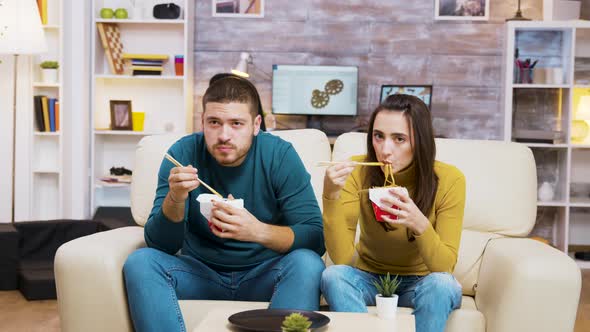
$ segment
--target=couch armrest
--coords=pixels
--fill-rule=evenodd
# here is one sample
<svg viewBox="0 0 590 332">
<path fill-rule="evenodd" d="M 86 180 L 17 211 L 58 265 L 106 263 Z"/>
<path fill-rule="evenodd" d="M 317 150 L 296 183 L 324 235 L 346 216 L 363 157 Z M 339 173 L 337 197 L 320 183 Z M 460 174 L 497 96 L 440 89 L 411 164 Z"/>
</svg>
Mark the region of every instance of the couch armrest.
<svg viewBox="0 0 590 332">
<path fill-rule="evenodd" d="M 575 262 L 562 252 L 540 242 L 523 238 L 503 238 L 492 240 L 485 251 L 480 270 L 475 299 L 477 307 L 486 317 L 486 332 L 534 331 L 539 332 L 548 331 L 573 331 L 576 317 L 581 287 L 581 272 Z"/>
<path fill-rule="evenodd" d="M 135 250 L 145 246 L 143 228 L 134 226 L 115 229 L 79 238 L 64 244 L 58 249 L 55 259 L 55 271 L 58 306 L 62 331 L 66 332 L 75 331 L 132 331 L 133 327 L 129 316 L 122 269 L 128 255 Z"/>
</svg>

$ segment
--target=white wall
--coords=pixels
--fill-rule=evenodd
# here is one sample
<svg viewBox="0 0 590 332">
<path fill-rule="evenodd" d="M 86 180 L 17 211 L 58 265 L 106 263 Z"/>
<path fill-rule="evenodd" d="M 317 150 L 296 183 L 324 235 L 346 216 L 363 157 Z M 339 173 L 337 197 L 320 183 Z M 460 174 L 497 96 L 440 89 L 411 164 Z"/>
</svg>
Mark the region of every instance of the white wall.
<svg viewBox="0 0 590 332">
<path fill-rule="evenodd" d="M 89 103 L 89 73 L 90 1 L 63 0 L 65 22 L 64 23 L 64 64 L 62 64 L 64 93 L 63 97 L 64 113 L 62 126 L 64 143 L 63 156 L 63 218 L 68 219 L 91 219 L 89 205 Z M 30 190 L 31 169 L 30 162 L 33 151 L 30 143 L 32 126 L 31 110 L 32 96 L 30 77 L 30 57 L 19 55 L 18 78 L 17 126 L 16 217 L 17 221 L 30 220 L 29 208 L 36 209 L 28 203 L 32 194 Z M 12 145 L 13 113 L 12 103 L 13 97 L 13 56 L 2 55 L 0 66 L 0 223 L 10 222 L 11 218 Z"/>
<path fill-rule="evenodd" d="M 12 154 L 12 105 L 13 87 L 12 83 L 13 73 L 13 56 L 2 55 L 0 58 L 0 92 L 0 223 L 10 222 L 11 218 L 11 188 L 12 170 L 11 166 Z"/>
<path fill-rule="evenodd" d="M 89 142 L 89 70 L 90 59 L 89 61 L 91 10 L 90 1 L 64 0 L 65 15 L 64 46 L 64 59 L 67 66 L 64 66 L 64 98 L 67 103 L 67 116 L 63 118 L 66 130 L 63 134 L 64 143 L 64 217 L 70 219 L 87 219 L 91 218 L 90 214 L 89 191 L 90 182 L 89 177 L 89 159 L 90 155 Z"/>
</svg>

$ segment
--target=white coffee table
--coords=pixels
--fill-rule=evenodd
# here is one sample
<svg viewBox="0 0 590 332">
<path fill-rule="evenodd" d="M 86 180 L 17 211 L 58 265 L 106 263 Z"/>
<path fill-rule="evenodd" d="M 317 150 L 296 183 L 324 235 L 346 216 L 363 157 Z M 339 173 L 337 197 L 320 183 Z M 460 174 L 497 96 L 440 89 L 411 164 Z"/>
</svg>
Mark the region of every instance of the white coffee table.
<svg viewBox="0 0 590 332">
<path fill-rule="evenodd" d="M 377 317 L 376 314 L 367 313 L 320 312 L 330 318 L 330 323 L 322 328 L 314 330 L 314 332 L 336 331 L 341 332 L 356 332 L 360 331 L 385 332 L 415 332 L 415 327 L 414 315 L 402 312 L 398 312 L 397 317 L 393 320 L 384 320 Z M 228 308 L 220 308 L 212 309 L 207 315 L 192 332 L 209 332 L 242 331 L 229 323 L 228 319 L 232 314 L 243 311 L 243 308 Z"/>
</svg>

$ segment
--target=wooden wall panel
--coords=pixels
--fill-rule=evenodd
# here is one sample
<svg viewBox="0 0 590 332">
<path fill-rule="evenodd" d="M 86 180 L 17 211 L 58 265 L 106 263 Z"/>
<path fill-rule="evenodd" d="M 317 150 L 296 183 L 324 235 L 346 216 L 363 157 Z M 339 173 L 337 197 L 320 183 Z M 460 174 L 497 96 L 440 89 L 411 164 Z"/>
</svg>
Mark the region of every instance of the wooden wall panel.
<svg viewBox="0 0 590 332">
<path fill-rule="evenodd" d="M 437 133 L 446 137 L 482 139 L 501 139 L 503 130 L 502 65 L 505 19 L 514 15 L 517 1 L 492 0 L 491 15 L 488 22 L 449 21 L 434 21 L 433 0 L 404 1 L 400 0 L 300 0 L 266 0 L 265 17 L 260 19 L 211 17 L 211 0 L 197 0 L 195 19 L 195 96 L 196 110 L 201 111 L 200 102 L 210 77 L 216 73 L 229 71 L 239 59 L 239 52 L 248 51 L 253 55 L 257 69 L 251 72 L 251 80 L 259 88 L 264 109 L 271 110 L 272 83 L 269 77 L 273 64 L 350 65 L 359 67 L 359 100 L 357 117 L 324 117 L 321 124 L 326 131 L 350 130 L 366 124 L 370 114 L 378 104 L 381 84 L 425 84 L 434 85 L 432 112 Z M 523 15 L 536 19 L 542 18 L 542 0 L 522 1 Z M 280 128 L 304 128 L 307 118 L 301 116 L 277 116 Z M 200 128 L 200 113 L 195 114 L 196 128 Z"/>
</svg>

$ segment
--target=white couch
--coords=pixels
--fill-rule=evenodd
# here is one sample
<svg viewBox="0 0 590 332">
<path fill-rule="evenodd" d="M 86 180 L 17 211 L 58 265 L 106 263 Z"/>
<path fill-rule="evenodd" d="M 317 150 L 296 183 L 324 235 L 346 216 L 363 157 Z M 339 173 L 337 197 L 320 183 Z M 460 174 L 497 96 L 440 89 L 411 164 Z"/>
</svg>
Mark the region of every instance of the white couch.
<svg viewBox="0 0 590 332">
<path fill-rule="evenodd" d="M 463 286 L 463 302 L 460 309 L 452 312 L 445 331 L 478 331 L 499 332 L 522 331 L 573 331 L 581 285 L 580 269 L 567 255 L 547 245 L 525 238 L 534 225 L 536 212 L 536 169 L 531 151 L 523 145 L 496 141 L 480 141 L 437 139 L 437 159 L 454 164 L 463 171 L 467 180 L 467 197 L 463 232 L 458 262 L 454 274 Z M 151 209 L 157 181 L 156 175 L 164 153 L 180 136 L 153 136 L 142 139 L 137 149 L 132 189 L 132 213 L 138 226 L 122 228 L 83 237 L 60 246 L 55 259 L 55 268 L 58 302 L 62 331 L 133 331 L 128 311 L 123 279 L 122 268 L 127 256 L 136 249 L 145 246 L 142 228 Z M 342 160 L 352 155 L 365 153 L 365 133 L 345 133 L 336 140 L 332 153 L 326 135 L 318 130 L 303 129 L 299 130 L 273 132 L 293 144 L 311 175 L 316 196 L 320 204 L 325 169 L 314 166 L 319 160 Z M 179 301 L 188 330 L 192 330 L 211 308 L 228 305 L 228 301 Z M 231 302 L 232 306 L 247 309 L 264 308 L 269 304 L 260 302 Z M 409 308 L 400 309 L 411 313 Z"/>
</svg>

